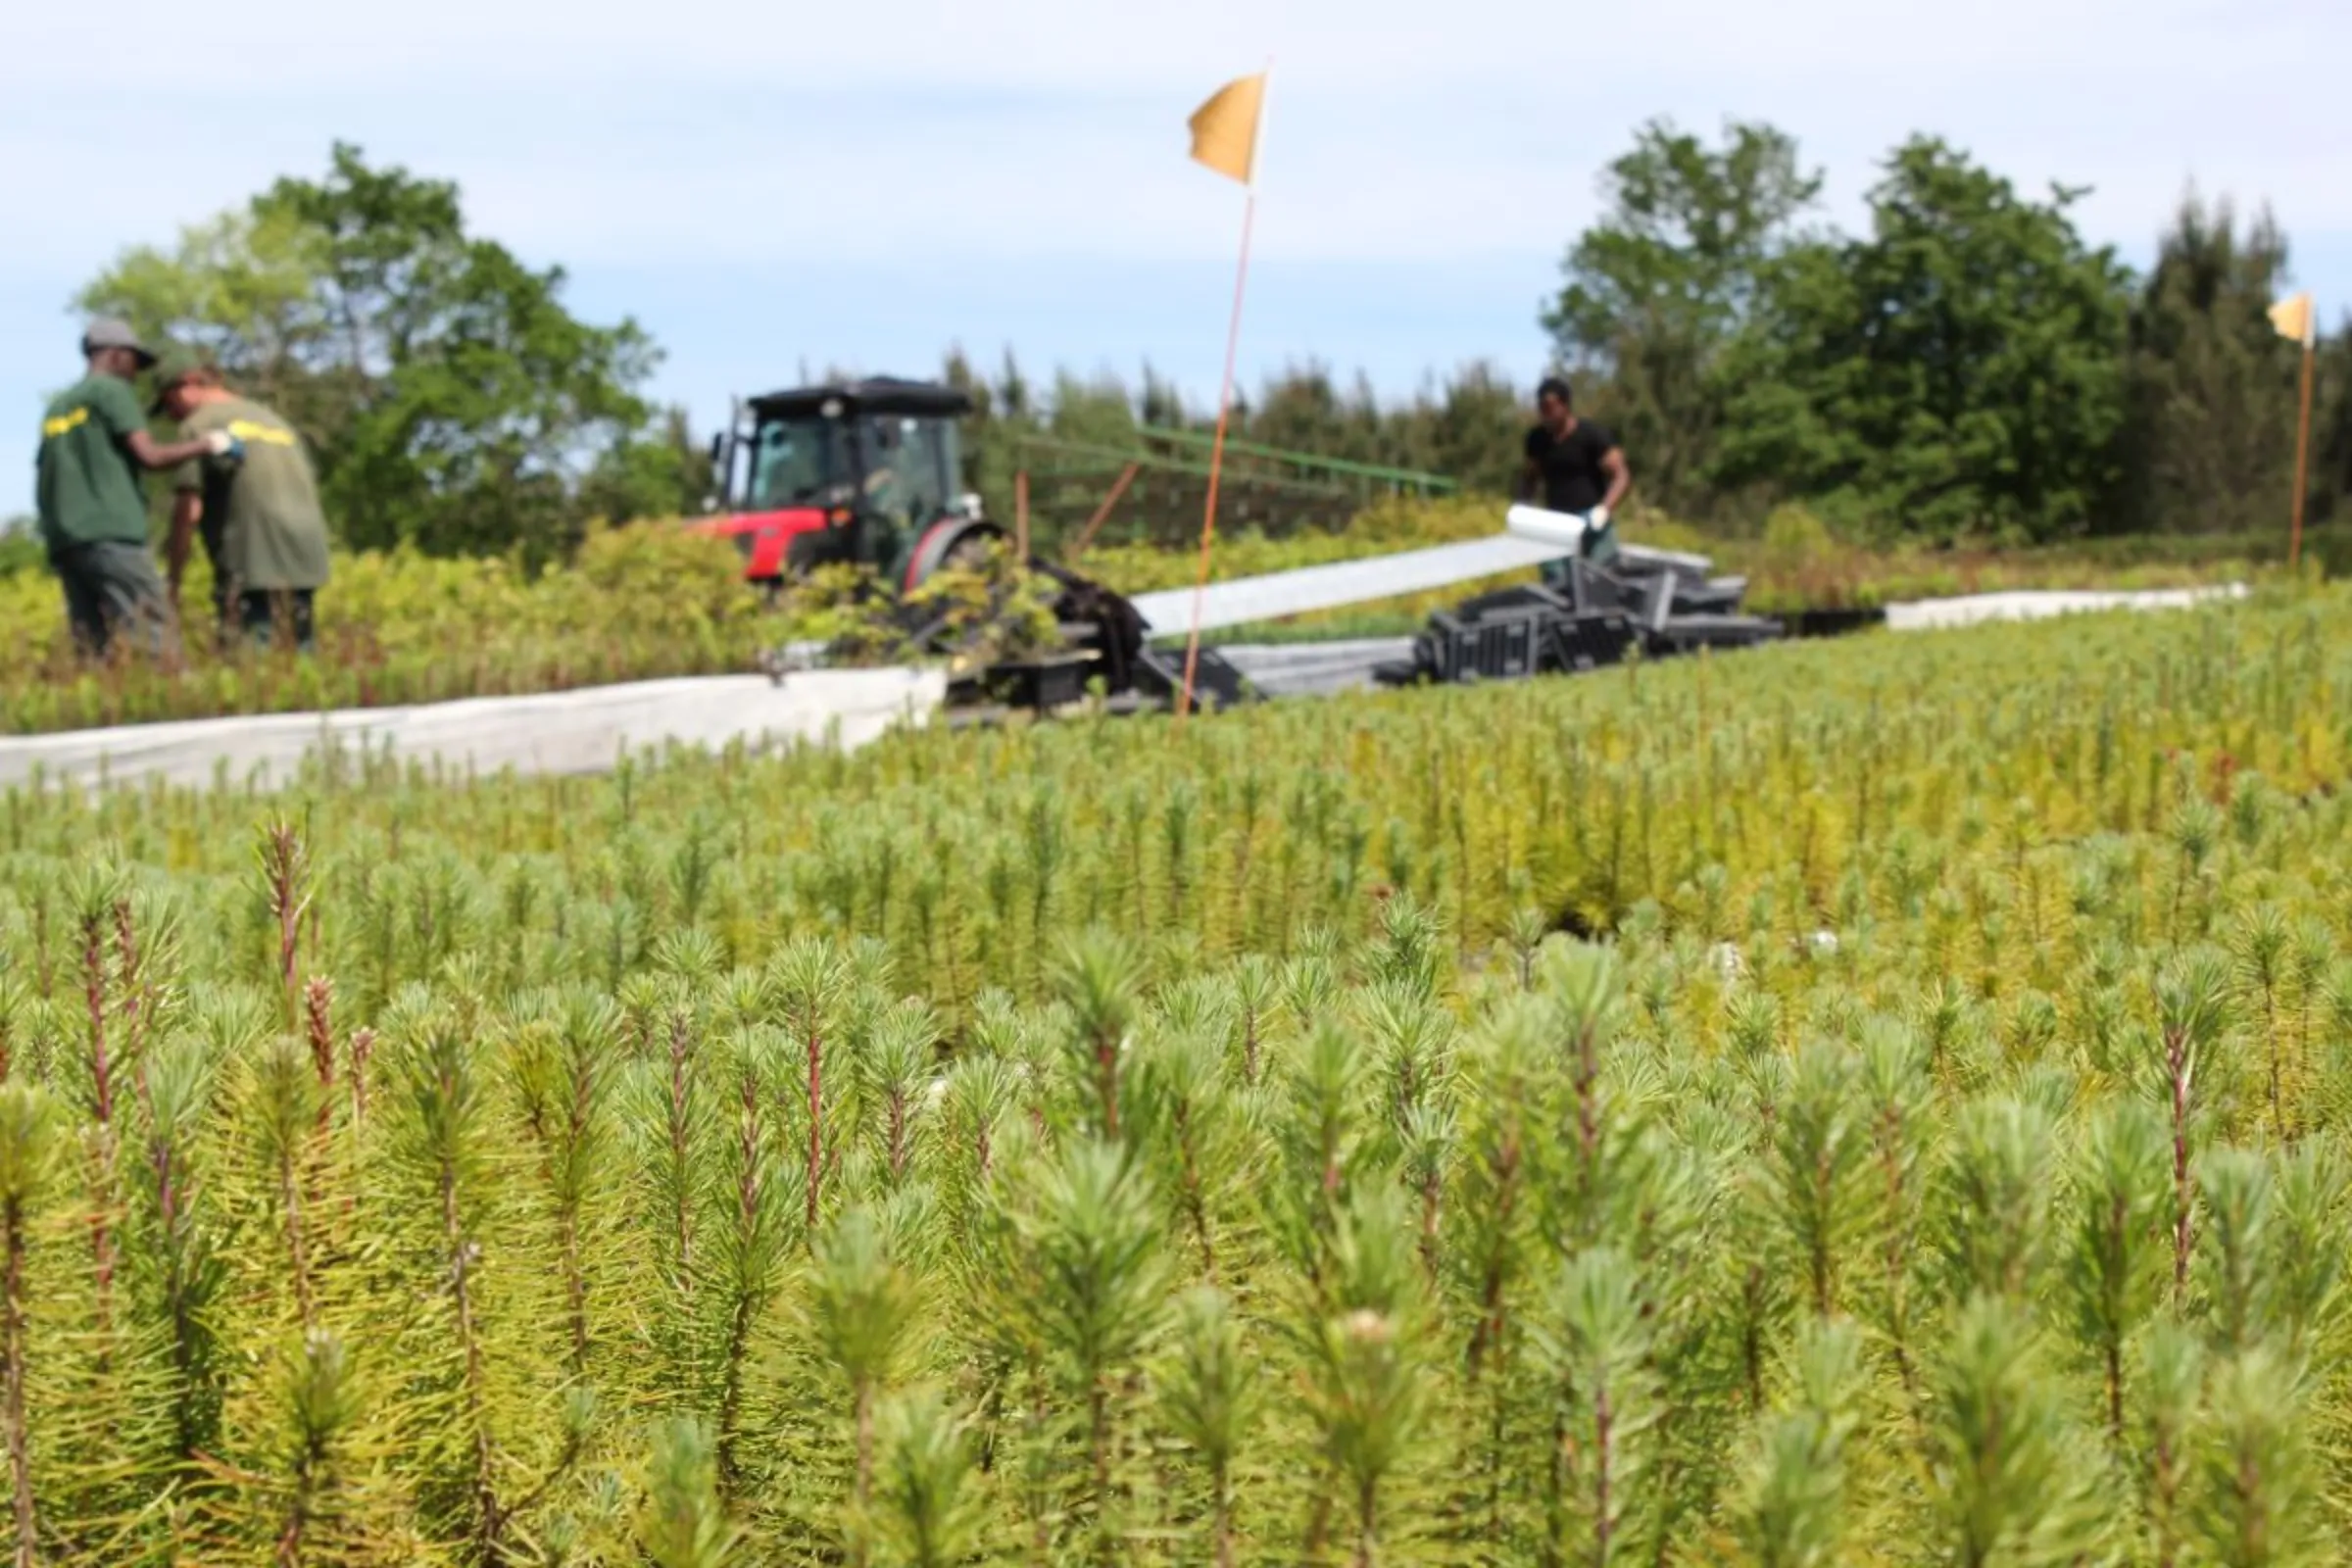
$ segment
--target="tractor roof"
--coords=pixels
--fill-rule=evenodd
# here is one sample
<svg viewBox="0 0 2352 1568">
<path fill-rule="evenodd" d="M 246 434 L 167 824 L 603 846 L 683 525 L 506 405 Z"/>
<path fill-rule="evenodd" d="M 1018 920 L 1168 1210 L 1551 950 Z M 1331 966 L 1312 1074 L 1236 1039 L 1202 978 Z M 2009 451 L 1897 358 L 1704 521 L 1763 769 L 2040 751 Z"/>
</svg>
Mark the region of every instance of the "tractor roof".
<svg viewBox="0 0 2352 1568">
<path fill-rule="evenodd" d="M 855 381 L 774 392 L 750 399 L 750 406 L 758 416 L 767 417 L 807 416 L 823 413 L 828 402 L 838 403 L 840 413 L 957 416 L 969 413 L 974 405 L 968 393 L 941 384 L 875 376 Z"/>
</svg>

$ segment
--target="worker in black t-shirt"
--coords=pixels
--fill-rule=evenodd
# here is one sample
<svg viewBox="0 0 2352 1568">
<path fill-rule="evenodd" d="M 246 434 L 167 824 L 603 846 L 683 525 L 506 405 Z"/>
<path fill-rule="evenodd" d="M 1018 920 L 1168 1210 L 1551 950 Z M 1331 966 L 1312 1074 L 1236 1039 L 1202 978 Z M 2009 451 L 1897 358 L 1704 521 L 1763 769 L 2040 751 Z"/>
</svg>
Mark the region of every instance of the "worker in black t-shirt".
<svg viewBox="0 0 2352 1568">
<path fill-rule="evenodd" d="M 1580 552 L 1585 558 L 1603 563 L 1616 555 L 1617 547 L 1611 523 L 1613 512 L 1630 487 L 1630 473 L 1622 450 L 1608 429 L 1574 415 L 1569 382 L 1557 376 L 1544 379 L 1538 388 L 1538 424 L 1527 432 L 1520 498 L 1552 512 L 1579 515 L 1587 525 Z M 1563 571 L 1556 564 L 1546 564 L 1544 579 L 1555 580 Z"/>
</svg>

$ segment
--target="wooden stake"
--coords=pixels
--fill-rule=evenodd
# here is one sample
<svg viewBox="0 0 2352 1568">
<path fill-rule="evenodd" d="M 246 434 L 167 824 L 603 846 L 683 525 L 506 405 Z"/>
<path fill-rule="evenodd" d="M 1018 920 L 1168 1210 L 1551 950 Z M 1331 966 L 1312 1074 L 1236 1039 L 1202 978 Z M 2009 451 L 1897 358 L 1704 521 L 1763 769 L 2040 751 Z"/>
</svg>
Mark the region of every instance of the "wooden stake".
<svg viewBox="0 0 2352 1568">
<path fill-rule="evenodd" d="M 1025 467 L 1015 471 L 1015 538 L 1016 560 L 1025 564 L 1030 558 L 1029 492 L 1028 476 Z"/>
<path fill-rule="evenodd" d="M 1075 562 L 1092 543 L 1098 532 L 1140 470 L 1139 463 L 1131 462 L 1126 464 L 1107 495 L 1085 525 L 1069 552 L 1069 560 Z"/>
</svg>

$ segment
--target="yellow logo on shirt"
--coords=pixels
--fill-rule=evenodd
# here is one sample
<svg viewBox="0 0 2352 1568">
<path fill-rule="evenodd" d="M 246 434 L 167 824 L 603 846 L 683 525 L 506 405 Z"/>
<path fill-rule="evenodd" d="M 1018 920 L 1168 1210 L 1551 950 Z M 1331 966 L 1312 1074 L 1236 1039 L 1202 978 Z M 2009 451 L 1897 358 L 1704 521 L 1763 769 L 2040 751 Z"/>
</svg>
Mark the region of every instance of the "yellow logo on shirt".
<svg viewBox="0 0 2352 1568">
<path fill-rule="evenodd" d="M 296 445 L 296 438 L 292 432 L 276 426 L 263 424 L 244 419 L 232 419 L 226 426 L 229 433 L 247 444 L 259 443 L 288 447 Z"/>
<path fill-rule="evenodd" d="M 90 412 L 87 406 L 74 409 L 66 415 L 45 418 L 43 425 L 43 439 L 62 438 L 87 421 Z"/>
</svg>

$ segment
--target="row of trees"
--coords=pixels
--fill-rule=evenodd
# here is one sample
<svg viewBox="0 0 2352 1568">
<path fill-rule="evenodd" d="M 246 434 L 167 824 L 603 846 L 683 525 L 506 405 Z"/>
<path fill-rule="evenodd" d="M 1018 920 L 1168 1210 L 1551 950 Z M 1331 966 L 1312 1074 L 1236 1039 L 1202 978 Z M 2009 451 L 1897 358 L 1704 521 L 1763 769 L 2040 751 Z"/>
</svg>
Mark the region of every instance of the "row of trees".
<svg viewBox="0 0 2352 1568">
<path fill-rule="evenodd" d="M 2082 237 L 2072 218 L 2079 190 L 2033 197 L 1939 140 L 1919 137 L 1889 155 L 1858 235 L 1820 222 L 1821 175 L 1775 127 L 1734 122 L 1714 143 L 1659 121 L 1607 170 L 1605 215 L 1573 243 L 1544 325 L 1588 411 L 1620 430 L 1645 499 L 1690 520 L 1738 528 L 1783 500 L 1801 500 L 1855 534 L 2036 541 L 2089 533 L 2254 531 L 2286 516 L 2292 480 L 2296 350 L 2274 334 L 2264 313 L 2288 280 L 2286 241 L 2270 217 L 2188 196 L 2143 276 Z M 562 269 L 535 270 L 467 227 L 455 185 L 369 165 L 358 149 L 338 144 L 322 178 L 286 179 L 163 249 L 128 252 L 76 301 L 210 351 L 232 376 L 281 408 L 315 442 L 328 505 L 348 546 L 560 558 L 594 518 L 675 514 L 704 503 L 710 473 L 684 415 L 645 396 L 660 351 L 634 320 L 595 326 L 565 308 Z M 1398 402 L 1314 363 L 1276 375 L 1239 410 L 1238 433 L 1269 446 L 1443 474 L 1476 490 L 1509 485 L 1533 384 L 1478 363 Z M 1158 376 L 1030 379 L 1011 357 L 985 375 L 956 351 L 944 371 L 980 401 L 966 438 L 971 480 L 1002 511 L 1025 443 L 1040 436 L 1118 447 L 1147 425 L 1207 428 L 1213 412 Z M 2322 410 L 2310 503 L 2322 519 L 2352 496 L 2352 331 L 2323 344 Z"/>
<path fill-rule="evenodd" d="M 537 562 L 567 554 L 592 516 L 674 515 L 705 484 L 683 414 L 659 410 L 643 393 L 661 354 L 634 319 L 604 327 L 579 320 L 564 304 L 564 270 L 533 270 L 503 246 L 468 230 L 456 184 L 368 166 L 360 149 L 338 143 L 320 179 L 282 179 L 245 205 L 183 232 L 174 248 L 129 251 L 79 294 L 80 310 L 125 317 L 150 335 L 204 349 L 236 384 L 277 407 L 313 443 L 325 505 L 345 544 L 360 550 L 411 545 L 436 555 L 520 552 Z"/>
<path fill-rule="evenodd" d="M 2290 512 L 2299 350 L 2276 335 L 2266 312 L 2289 282 L 2287 242 L 2266 211 L 2242 222 L 2229 201 L 2186 196 L 2144 276 L 2082 238 L 2071 216 L 2083 191 L 2059 188 L 2036 200 L 1939 140 L 1918 137 L 1892 152 L 1870 195 L 1867 232 L 1844 236 L 1812 223 L 1823 180 L 1780 130 L 1734 122 L 1716 146 L 1661 122 L 1647 126 L 1608 173 L 1613 210 L 1569 252 L 1564 289 L 1547 321 L 1564 361 L 1594 375 L 1605 412 L 1621 425 L 1653 500 L 1696 515 L 1740 514 L 1778 498 L 1802 498 L 1858 527 L 1946 539 L 1964 535 L 2040 539 L 2089 532 L 2237 532 L 2277 526 Z M 2312 499 L 2324 513 L 2352 490 L 2352 334 L 2336 333 L 2325 346 L 2327 408 Z"/>
<path fill-rule="evenodd" d="M 2274 332 L 2267 311 L 2289 284 L 2287 242 L 2267 211 L 2241 217 L 2229 201 L 2185 197 L 2143 275 L 2084 240 L 2072 219 L 2080 189 L 2034 198 L 1939 140 L 1920 137 L 1893 151 L 1870 195 L 1867 231 L 1843 235 L 1816 221 L 1823 181 L 1787 135 L 1765 124 L 1732 123 L 1716 144 L 1657 122 L 1608 171 L 1606 215 L 1573 244 L 1544 325 L 1587 409 L 1625 440 L 1643 499 L 1693 521 L 1741 528 L 1784 500 L 1801 500 L 1855 536 L 2026 541 L 2144 532 L 2237 534 L 2280 527 L 2290 513 L 2299 350 Z M 1532 387 L 1481 363 L 1402 403 L 1382 403 L 1362 378 L 1345 388 L 1319 364 L 1290 370 L 1240 412 L 1249 438 L 1353 460 L 1435 470 L 1484 490 L 1510 484 Z M 1036 432 L 1102 440 L 1142 423 L 1209 422 L 1147 371 L 1142 388 L 1064 377 L 1041 400 L 1008 361 L 975 440 L 982 477 L 1003 486 L 1019 440 Z M 2352 331 L 2324 340 L 2310 507 L 2318 519 L 2352 504 Z"/>
</svg>

